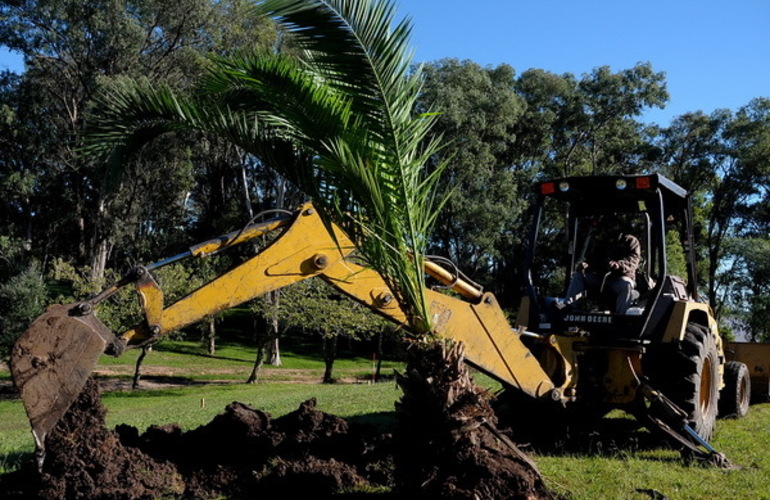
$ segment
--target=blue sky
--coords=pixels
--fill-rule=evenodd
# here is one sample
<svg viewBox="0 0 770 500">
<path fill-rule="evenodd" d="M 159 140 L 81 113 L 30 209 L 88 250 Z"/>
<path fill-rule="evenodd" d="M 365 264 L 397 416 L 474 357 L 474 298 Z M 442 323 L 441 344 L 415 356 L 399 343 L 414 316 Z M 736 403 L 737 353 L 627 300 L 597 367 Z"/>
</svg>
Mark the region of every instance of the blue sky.
<svg viewBox="0 0 770 500">
<path fill-rule="evenodd" d="M 539 68 L 559 74 L 568 72 L 578 76 L 607 64 L 614 71 L 630 68 L 639 61 L 650 62 L 655 70 L 665 72 L 671 98 L 665 110 L 650 110 L 644 119 L 667 125 L 673 117 L 689 111 L 701 110 L 708 113 L 720 108 L 737 109 L 756 97 L 770 97 L 770 0 L 643 0 L 397 0 L 399 16 L 412 18 L 415 61 L 433 61 L 447 57 L 472 60 L 484 66 L 508 63 L 520 73 L 530 68 Z M 20 57 L 0 49 L 0 69 L 21 70 Z"/>
<path fill-rule="evenodd" d="M 701 110 L 708 113 L 720 108 L 737 109 L 756 97 L 770 97 L 770 1 L 764 0 L 642 0 L 398 0 L 400 17 L 409 16 L 412 20 L 416 61 L 432 61 L 447 57 L 472 60 L 484 66 L 506 63 L 514 67 L 518 74 L 530 68 L 539 68 L 559 74 L 567 72 L 579 76 L 605 64 L 616 71 L 633 67 L 638 62 L 650 62 L 654 70 L 665 72 L 670 99 L 665 111 L 655 110 L 645 114 L 645 120 L 667 125 L 673 117 L 689 111 Z"/>
</svg>

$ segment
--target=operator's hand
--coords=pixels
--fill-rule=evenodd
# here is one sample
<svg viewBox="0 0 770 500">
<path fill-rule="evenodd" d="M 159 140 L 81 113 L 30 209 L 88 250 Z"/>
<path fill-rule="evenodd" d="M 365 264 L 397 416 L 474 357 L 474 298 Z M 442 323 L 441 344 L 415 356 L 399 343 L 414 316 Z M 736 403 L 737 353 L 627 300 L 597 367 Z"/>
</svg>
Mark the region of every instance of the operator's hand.
<svg viewBox="0 0 770 500">
<path fill-rule="evenodd" d="M 608 264 L 608 268 L 613 271 L 616 271 L 621 269 L 621 265 L 616 261 L 610 261 Z"/>
</svg>

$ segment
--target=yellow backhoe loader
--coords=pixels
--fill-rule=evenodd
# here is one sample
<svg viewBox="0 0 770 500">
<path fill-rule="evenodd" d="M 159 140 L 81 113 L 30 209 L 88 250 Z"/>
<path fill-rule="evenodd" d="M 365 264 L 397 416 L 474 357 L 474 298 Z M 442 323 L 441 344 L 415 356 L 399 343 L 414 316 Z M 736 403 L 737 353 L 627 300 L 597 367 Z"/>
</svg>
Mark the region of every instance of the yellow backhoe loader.
<svg viewBox="0 0 770 500">
<path fill-rule="evenodd" d="M 468 363 L 501 382 L 503 386 L 533 400 L 567 408 L 580 407 L 603 413 L 612 408 L 630 409 L 652 426 L 663 430 L 690 452 L 723 465 L 728 462 L 705 441 L 713 430 L 724 362 L 721 340 L 710 307 L 697 301 L 688 193 L 660 175 L 568 178 L 538 184 L 536 210 L 527 261 L 528 292 L 524 298 L 515 325 L 511 326 L 493 294 L 487 293 L 455 271 L 427 259 L 424 271 L 455 293 L 427 291 L 436 334 L 464 343 Z M 102 353 L 118 356 L 127 349 L 141 347 L 207 316 L 314 275 L 395 322 L 404 324 L 404 314 L 382 277 L 357 259 L 354 245 L 337 226 L 328 230 L 310 203 L 287 217 L 275 218 L 194 246 L 187 251 L 154 264 L 132 268 L 122 279 L 86 302 L 52 306 L 33 322 L 14 347 L 11 358 L 11 372 L 25 406 L 42 464 L 45 438 L 79 394 Z M 536 281 L 539 254 L 536 245 L 549 202 L 568 203 L 570 212 L 566 224 L 548 226 L 548 234 L 563 232 L 566 253 L 554 256 L 543 283 L 554 283 L 555 269 L 572 270 L 578 257 L 581 239 L 587 238 L 581 220 L 598 214 L 615 213 L 638 217 L 643 237 L 644 258 L 632 312 L 619 314 L 603 307 L 601 295 L 564 310 L 551 306 L 565 295 L 565 287 L 556 287 L 553 297 L 547 294 L 547 286 Z M 259 253 L 175 303 L 168 305 L 151 272 L 185 258 L 204 257 L 272 231 L 282 231 L 279 237 Z M 100 303 L 128 285 L 135 285 L 144 319 L 133 328 L 117 336 L 108 330 L 96 316 Z M 690 275 L 686 281 L 667 274 L 666 235 L 672 222 L 679 222 Z"/>
</svg>

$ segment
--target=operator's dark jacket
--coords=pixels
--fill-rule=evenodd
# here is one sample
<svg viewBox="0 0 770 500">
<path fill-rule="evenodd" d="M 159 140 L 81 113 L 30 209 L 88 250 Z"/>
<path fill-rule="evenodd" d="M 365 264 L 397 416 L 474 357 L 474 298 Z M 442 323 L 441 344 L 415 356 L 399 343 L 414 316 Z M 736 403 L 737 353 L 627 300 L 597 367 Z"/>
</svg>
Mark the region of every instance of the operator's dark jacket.
<svg viewBox="0 0 770 500">
<path fill-rule="evenodd" d="M 616 237 L 609 241 L 603 252 L 596 252 L 592 255 L 588 256 L 587 261 L 589 265 L 589 270 L 596 273 L 605 274 L 609 269 L 609 263 L 613 261 L 617 262 L 620 266 L 618 270 L 612 271 L 612 276 L 618 278 L 626 277 L 635 280 L 636 275 L 636 271 L 639 265 L 641 257 L 639 240 L 635 236 L 628 234 L 620 233 Z"/>
</svg>

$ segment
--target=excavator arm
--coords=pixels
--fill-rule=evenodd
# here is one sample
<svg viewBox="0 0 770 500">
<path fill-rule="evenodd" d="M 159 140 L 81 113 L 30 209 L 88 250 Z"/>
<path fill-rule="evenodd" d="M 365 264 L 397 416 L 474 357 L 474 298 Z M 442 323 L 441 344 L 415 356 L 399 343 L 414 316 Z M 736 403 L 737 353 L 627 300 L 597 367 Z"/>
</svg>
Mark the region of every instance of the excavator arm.
<svg viewBox="0 0 770 500">
<path fill-rule="evenodd" d="M 219 311 L 233 307 L 277 289 L 316 276 L 396 323 L 406 325 L 406 317 L 388 285 L 377 272 L 357 262 L 354 255 L 355 246 L 337 226 L 327 227 L 309 203 L 296 211 L 292 217 L 270 220 L 192 247 L 186 252 L 148 266 L 134 268 L 119 281 L 88 301 L 73 304 L 52 306 L 30 326 L 15 345 L 12 355 L 11 371 L 27 412 L 40 456 L 46 435 L 74 402 L 102 353 L 120 355 L 124 350 L 142 346 Z M 424 271 L 457 293 L 450 295 L 431 290 L 427 291 L 435 334 L 465 343 L 467 361 L 505 384 L 515 387 L 536 398 L 563 400 L 561 388 L 557 388 L 521 339 L 526 332 L 512 329 L 494 296 L 481 290 L 428 259 Z M 275 241 L 254 256 L 173 304 L 166 305 L 162 291 L 150 272 L 165 265 L 190 257 L 204 257 L 278 229 L 284 231 Z M 136 287 L 144 318 L 138 325 L 116 337 L 94 316 L 99 304 L 129 284 Z"/>
</svg>

